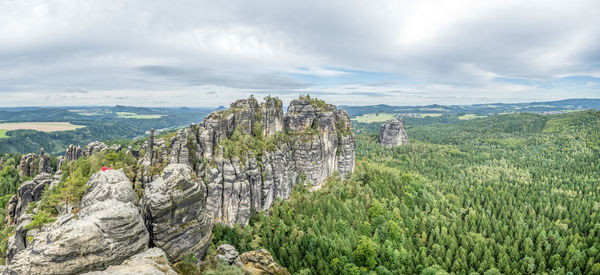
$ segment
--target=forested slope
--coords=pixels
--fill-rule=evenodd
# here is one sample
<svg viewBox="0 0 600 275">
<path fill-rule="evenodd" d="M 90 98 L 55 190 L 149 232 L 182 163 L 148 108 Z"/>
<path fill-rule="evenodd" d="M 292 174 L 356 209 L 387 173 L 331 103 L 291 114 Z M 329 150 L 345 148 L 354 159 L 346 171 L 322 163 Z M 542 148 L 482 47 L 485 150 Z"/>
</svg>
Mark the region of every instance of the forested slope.
<svg viewBox="0 0 600 275">
<path fill-rule="evenodd" d="M 505 115 L 457 123 L 408 127 L 411 145 L 387 149 L 377 145 L 377 134 L 364 134 L 357 137 L 357 168 L 352 179 L 344 181 L 333 179 L 319 191 L 296 190 L 289 201 L 279 202 L 268 213 L 256 214 L 246 228 L 219 228 L 214 232 L 213 243 L 232 243 L 242 252 L 262 246 L 271 251 L 278 262 L 294 273 L 333 274 L 357 274 L 373 272 L 380 274 L 434 274 L 478 272 L 482 274 L 530 274 L 537 273 L 560 274 L 599 274 L 600 263 L 600 112 L 587 111 L 551 116 L 524 114 Z"/>
</svg>

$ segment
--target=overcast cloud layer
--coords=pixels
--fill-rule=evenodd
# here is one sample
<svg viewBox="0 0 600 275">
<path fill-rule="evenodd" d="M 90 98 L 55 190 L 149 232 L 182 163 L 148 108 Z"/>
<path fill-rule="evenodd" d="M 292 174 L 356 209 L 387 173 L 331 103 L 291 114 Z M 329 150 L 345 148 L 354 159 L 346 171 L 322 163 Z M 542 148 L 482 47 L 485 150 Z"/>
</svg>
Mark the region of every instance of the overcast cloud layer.
<svg viewBox="0 0 600 275">
<path fill-rule="evenodd" d="M 540 101 L 569 98 L 600 98 L 600 1 L 422 1 L 275 1 L 108 1 L 0 0 L 0 106 L 64 105 L 210 106 L 225 105 L 235 99 L 253 94 L 258 97 L 270 94 L 279 96 L 287 102 L 300 94 L 310 94 L 338 104 L 362 105 L 383 103 L 397 105 Z"/>
</svg>

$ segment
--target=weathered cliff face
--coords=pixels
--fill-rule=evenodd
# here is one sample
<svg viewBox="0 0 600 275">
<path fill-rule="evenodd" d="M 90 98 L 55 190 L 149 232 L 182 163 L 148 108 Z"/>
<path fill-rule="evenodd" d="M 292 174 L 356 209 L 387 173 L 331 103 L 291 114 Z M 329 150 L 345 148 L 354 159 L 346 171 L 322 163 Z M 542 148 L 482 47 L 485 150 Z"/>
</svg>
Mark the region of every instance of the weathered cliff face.
<svg viewBox="0 0 600 275">
<path fill-rule="evenodd" d="M 235 101 L 229 109 L 210 113 L 200 125 L 179 130 L 168 142 L 151 138 L 144 147 L 146 152 L 143 161 L 146 168 L 142 172 L 146 181 L 156 179 L 158 175 L 151 175 L 149 171 L 165 162 L 189 165 L 207 188 L 206 211 L 213 223 L 220 223 L 232 226 L 236 223 L 247 224 L 251 212 L 269 209 L 277 198 L 287 199 L 293 186 L 300 183 L 317 189 L 328 176 L 338 173 L 342 177 L 353 171 L 355 162 L 354 153 L 355 141 L 351 131 L 351 124 L 347 113 L 321 101 L 307 98 L 292 101 L 284 117 L 281 101 L 275 98 L 267 98 L 261 105 L 253 98 Z"/>
<path fill-rule="evenodd" d="M 22 220 L 26 219 L 26 210 L 29 204 L 30 203 L 40 201 L 44 190 L 48 189 L 57 184 L 61 179 L 61 174 L 56 174 L 54 175 L 46 173 L 40 173 L 32 180 L 23 182 L 19 188 L 17 194 L 10 199 L 6 209 L 7 211 L 6 220 L 7 224 L 18 226 L 20 225 Z"/>
<path fill-rule="evenodd" d="M 171 164 L 166 167 L 161 176 L 154 181 L 146 185 L 142 201 L 142 210 L 150 236 L 150 245 L 160 247 L 166 252 L 170 259 L 176 260 L 188 253 L 202 256 L 208 246 L 212 225 L 205 212 L 206 198 L 206 187 L 202 181 L 197 178 L 191 167 L 185 164 Z"/>
<path fill-rule="evenodd" d="M 37 156 L 33 153 L 31 153 L 22 156 L 20 161 L 19 168 L 19 174 L 21 177 L 25 176 L 30 177 L 34 177 L 37 172 L 37 167 L 38 163 L 36 163 Z"/>
<path fill-rule="evenodd" d="M 41 173 L 53 173 L 53 168 L 52 170 L 50 156 L 47 154 L 45 152 L 43 148 L 41 148 L 39 158 L 39 163 L 38 168 L 39 166 L 38 172 Z"/>
<path fill-rule="evenodd" d="M 405 144 L 408 144 L 408 137 L 405 130 L 401 119 L 392 119 L 394 120 L 389 120 L 384 123 L 381 128 L 380 133 L 380 144 L 386 146 L 397 146 Z"/>
<path fill-rule="evenodd" d="M 74 161 L 82 157 L 83 156 L 83 152 L 80 146 L 70 145 L 66 150 L 64 158 L 66 162 L 69 162 Z"/>
</svg>

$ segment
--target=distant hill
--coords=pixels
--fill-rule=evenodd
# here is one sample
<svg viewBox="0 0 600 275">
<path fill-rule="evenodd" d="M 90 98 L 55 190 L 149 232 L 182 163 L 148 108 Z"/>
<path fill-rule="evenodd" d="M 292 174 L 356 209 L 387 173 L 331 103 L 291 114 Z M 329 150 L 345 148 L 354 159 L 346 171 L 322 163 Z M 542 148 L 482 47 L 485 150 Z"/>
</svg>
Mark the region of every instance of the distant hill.
<svg viewBox="0 0 600 275">
<path fill-rule="evenodd" d="M 461 105 L 440 105 L 436 104 L 423 106 L 394 106 L 382 104 L 378 105 L 360 106 L 353 106 L 345 105 L 339 106 L 348 112 L 351 117 L 355 117 L 372 113 L 414 114 L 430 114 L 453 115 L 467 114 L 488 115 L 493 115 L 507 113 L 521 113 L 525 112 L 534 113 L 557 113 L 578 110 L 584 110 L 589 109 L 600 110 L 600 99 L 567 99 L 556 101 L 520 103 L 497 103 L 483 104 Z"/>
<path fill-rule="evenodd" d="M 69 122 L 76 125 L 83 125 L 87 127 L 69 131 L 45 132 L 30 130 L 13 130 L 0 128 L 0 153 L 20 153 L 37 152 L 41 146 L 50 154 L 62 154 L 69 144 L 84 145 L 92 141 L 122 139 L 139 137 L 152 128 L 159 129 L 171 129 L 202 121 L 206 115 L 214 110 L 214 108 L 171 108 L 137 107 L 116 105 L 116 106 L 39 107 L 0 108 L 0 123 L 31 122 Z"/>
</svg>

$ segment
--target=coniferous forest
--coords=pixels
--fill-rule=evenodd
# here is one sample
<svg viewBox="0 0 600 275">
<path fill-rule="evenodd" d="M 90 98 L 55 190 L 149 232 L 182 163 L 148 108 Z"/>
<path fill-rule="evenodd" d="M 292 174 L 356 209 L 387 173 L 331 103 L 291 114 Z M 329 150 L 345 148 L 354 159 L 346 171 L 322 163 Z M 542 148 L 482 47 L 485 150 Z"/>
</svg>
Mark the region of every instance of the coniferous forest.
<svg viewBox="0 0 600 275">
<path fill-rule="evenodd" d="M 408 127 L 411 144 L 390 149 L 379 146 L 376 133 L 357 135 L 357 165 L 353 178 L 342 180 L 333 177 L 321 190 L 310 192 L 298 187 L 289 201 L 280 201 L 267 213 L 257 213 L 246 228 L 217 227 L 213 235 L 213 244 L 230 243 L 243 252 L 261 247 L 269 250 L 280 264 L 298 274 L 598 274 L 600 270 L 600 112 L 586 111 L 559 115 L 512 114 L 447 124 L 437 124 Z M 375 127 L 355 123 L 355 131 Z"/>
</svg>

